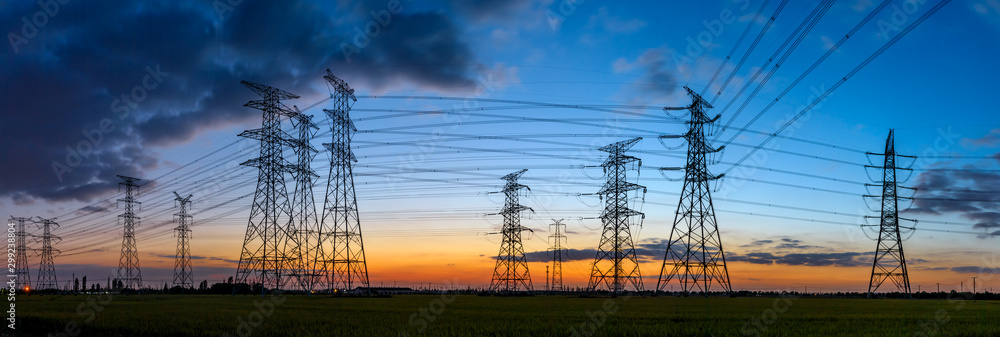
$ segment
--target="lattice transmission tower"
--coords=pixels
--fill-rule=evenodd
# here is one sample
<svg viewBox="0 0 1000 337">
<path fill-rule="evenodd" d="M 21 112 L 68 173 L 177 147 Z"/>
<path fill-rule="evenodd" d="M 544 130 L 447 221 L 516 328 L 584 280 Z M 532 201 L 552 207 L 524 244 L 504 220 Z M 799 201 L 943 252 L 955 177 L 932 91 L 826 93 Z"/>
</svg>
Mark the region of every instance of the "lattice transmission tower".
<svg viewBox="0 0 1000 337">
<path fill-rule="evenodd" d="M 686 86 L 685 88 L 692 99 L 692 104 L 685 109 L 689 111 L 688 131 L 682 135 L 664 135 L 659 138 L 684 138 L 688 144 L 686 166 L 678 168 L 661 168 L 661 170 L 685 170 L 684 183 L 658 281 L 656 291 L 663 291 L 671 280 L 676 279 L 680 284 L 682 292 L 701 291 L 707 296 L 713 284 L 718 284 L 727 294 L 732 291 L 730 280 L 725 262 L 724 250 L 715 215 L 711 194 L 710 182 L 724 175 L 712 175 L 707 168 L 709 155 L 721 151 L 724 147 L 713 148 L 705 138 L 721 115 L 710 118 L 706 115 L 706 109 L 714 107 Z M 666 111 L 678 108 L 665 108 Z"/>
<path fill-rule="evenodd" d="M 333 109 L 324 109 L 331 122 L 332 142 L 323 144 L 331 153 L 331 162 L 320 228 L 321 251 L 324 255 L 322 273 L 328 276 L 327 287 L 328 291 L 341 290 L 354 290 L 355 284 L 368 289 L 369 282 L 353 176 L 353 164 L 358 161 L 351 148 L 351 139 L 357 130 L 350 116 L 351 102 L 357 101 L 353 89 L 344 81 L 338 78 L 328 69 L 324 78 L 333 89 Z"/>
<path fill-rule="evenodd" d="M 551 280 L 549 290 L 552 291 L 563 291 L 563 278 L 562 269 L 563 255 L 567 249 L 561 244 L 568 238 L 563 233 L 566 226 L 561 220 L 553 220 L 553 223 L 549 225 L 552 233 L 549 238 L 553 245 L 548 249 L 552 252 Z"/>
<path fill-rule="evenodd" d="M 641 165 L 640 158 L 624 154 L 642 138 L 638 137 L 605 146 L 599 149 L 610 154 L 601 165 L 607 180 L 601 190 L 597 194 L 603 199 L 605 206 L 600 216 L 603 226 L 603 230 L 587 289 L 593 292 L 604 285 L 614 296 L 623 291 L 629 283 L 636 291 L 643 292 L 643 285 L 634 246 L 634 239 L 631 233 L 631 227 L 641 225 L 644 213 L 630 207 L 629 192 L 641 190 L 644 198 L 647 187 L 626 181 L 630 164 L 634 164 L 636 173 Z"/>
<path fill-rule="evenodd" d="M 315 205 L 313 189 L 315 182 L 319 177 L 311 167 L 311 163 L 319 152 L 311 145 L 311 141 L 319 127 L 312 121 L 313 115 L 301 114 L 297 106 L 293 106 L 298 113 L 292 121 L 298 132 L 294 150 L 298 161 L 294 171 L 295 185 L 292 198 L 293 221 L 297 224 L 296 233 L 298 238 L 296 256 L 301 262 L 298 276 L 303 290 L 312 291 L 318 285 L 324 283 L 322 271 L 317 269 L 317 262 L 324 259 L 320 245 L 319 234 L 321 230 Z"/>
<path fill-rule="evenodd" d="M 10 220 L 15 226 L 15 262 L 14 260 L 15 267 L 13 273 L 15 280 L 16 288 L 25 291 L 29 290 L 31 286 L 31 281 L 27 256 L 27 237 L 29 236 L 26 231 L 26 223 L 32 219 L 30 218 L 10 216 Z"/>
<path fill-rule="evenodd" d="M 519 205 L 519 197 L 522 189 L 531 190 L 526 186 L 518 183 L 518 178 L 522 176 L 528 169 L 523 169 L 501 177 L 506 182 L 502 191 L 491 193 L 503 193 L 505 197 L 505 204 L 499 213 L 490 214 L 503 216 L 503 225 L 501 230 L 502 240 L 489 290 L 493 293 L 512 293 L 521 291 L 532 292 L 532 285 L 527 263 L 524 253 L 521 237 L 522 231 L 531 231 L 531 229 L 520 225 L 521 212 L 527 210 L 534 211 L 530 207 Z"/>
<path fill-rule="evenodd" d="M 122 285 L 122 289 L 140 289 L 142 286 L 142 280 L 138 254 L 135 237 L 135 227 L 139 226 L 140 217 L 137 216 L 135 206 L 142 204 L 136 199 L 138 192 L 138 187 L 135 183 L 141 179 L 119 175 L 117 176 L 125 181 L 118 184 L 125 187 L 125 197 L 117 200 L 120 204 L 124 204 L 125 208 L 124 213 L 118 216 L 119 224 L 124 226 L 123 240 L 117 276 Z"/>
<path fill-rule="evenodd" d="M 188 212 L 190 207 L 192 195 L 185 197 L 181 197 L 177 192 L 173 192 L 176 196 L 175 200 L 180 210 L 174 216 L 178 226 L 174 228 L 175 234 L 178 240 L 176 249 L 173 285 L 185 288 L 193 287 L 194 283 L 191 264 L 191 257 L 189 244 L 192 231 L 190 227 L 193 225 L 192 217 Z"/>
<path fill-rule="evenodd" d="M 500 244 L 500 251 L 497 255 L 497 263 L 493 270 L 493 277 L 490 283 L 490 293 L 513 293 L 523 291 L 531 293 L 531 276 L 528 272 L 528 261 L 524 256 L 524 247 L 521 243 L 521 231 L 532 231 L 531 228 L 521 226 L 521 211 L 535 211 L 530 207 L 522 205 L 518 201 L 522 189 L 531 190 L 528 186 L 522 185 L 516 181 L 529 170 L 525 169 L 506 175 L 501 178 L 506 182 L 502 191 L 489 193 L 504 193 L 504 205 L 500 212 L 488 215 L 503 215 L 503 226 L 499 232 L 503 238 Z"/>
<path fill-rule="evenodd" d="M 52 219 L 47 219 L 39 217 L 35 224 L 42 229 L 42 237 L 36 237 L 36 241 L 39 241 L 43 244 L 39 254 L 41 257 L 38 276 L 35 287 L 38 290 L 58 289 L 58 284 L 55 271 L 54 256 L 58 255 L 60 251 L 52 247 L 54 241 L 61 241 L 60 237 L 52 234 L 51 230 L 61 226 Z"/>
<path fill-rule="evenodd" d="M 300 269 L 299 260 L 288 256 L 287 251 L 290 245 L 296 251 L 298 238 L 294 231 L 292 211 L 285 184 L 285 173 L 295 171 L 295 166 L 284 159 L 282 152 L 283 146 L 295 146 L 295 140 L 281 129 L 280 117 L 295 118 L 298 114 L 280 101 L 300 97 L 273 87 L 246 81 L 240 82 L 263 98 L 250 101 L 243 106 L 262 110 L 262 128 L 243 131 L 239 136 L 257 140 L 261 142 L 259 157 L 244 161 L 241 165 L 258 168 L 258 179 L 237 271 L 234 281 L 237 285 L 247 283 L 260 286 L 262 297 L 268 291 L 282 288 L 289 277 Z M 233 292 L 237 292 L 237 287 L 233 287 Z"/>
<path fill-rule="evenodd" d="M 866 165 L 866 169 L 871 168 L 879 168 L 883 170 L 882 180 L 867 186 L 878 186 L 882 188 L 881 195 L 865 195 L 866 198 L 881 198 L 881 208 L 879 216 L 866 216 L 866 218 L 878 218 L 880 221 L 878 225 L 879 231 L 867 297 L 871 298 L 883 283 L 887 280 L 891 281 L 899 292 L 910 295 L 911 291 L 908 276 L 900 228 L 914 230 L 914 226 L 901 226 L 899 221 L 909 221 L 915 224 L 916 220 L 899 217 L 898 200 L 912 198 L 900 196 L 897 191 L 901 188 L 915 190 L 915 189 L 898 185 L 896 170 L 903 170 L 912 171 L 911 167 L 898 167 L 897 157 L 902 157 L 914 159 L 917 157 L 897 154 L 894 147 L 894 131 L 890 130 L 886 141 L 884 153 L 874 153 L 868 152 L 867 155 L 884 156 L 883 166 Z"/>
</svg>

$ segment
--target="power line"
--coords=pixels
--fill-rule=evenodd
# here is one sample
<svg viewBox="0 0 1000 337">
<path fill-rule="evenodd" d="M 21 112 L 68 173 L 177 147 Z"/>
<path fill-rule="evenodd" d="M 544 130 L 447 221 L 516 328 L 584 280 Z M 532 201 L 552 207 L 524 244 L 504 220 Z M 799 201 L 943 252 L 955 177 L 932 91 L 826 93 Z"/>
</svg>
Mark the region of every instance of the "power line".
<svg viewBox="0 0 1000 337">
<path fill-rule="evenodd" d="M 779 134 L 790 126 L 802 116 L 816 105 L 824 100 L 830 94 L 854 75 L 861 70 L 907 34 L 949 2 L 951 0 L 943 0 L 921 16 L 866 59 L 858 65 L 839 81 L 832 86 L 805 108 L 783 124 L 774 134 Z M 753 149 L 723 173 L 728 173 L 752 155 L 775 137 L 771 135 Z"/>
<path fill-rule="evenodd" d="M 703 90 L 701 94 L 703 95 L 711 86 L 731 59 L 756 22 L 769 2 L 771 0 L 764 0 L 758 10 L 752 19 L 748 22 L 746 27 L 728 54 L 723 62 L 721 62 L 715 73 Z M 768 27 L 774 20 L 774 14 L 768 23 Z M 739 62 L 743 62 L 747 55 L 744 55 L 744 58 Z M 757 40 L 754 45 L 759 41 L 759 36 Z M 784 7 L 784 1 L 781 6 Z M 763 30 L 760 35 L 763 35 Z M 750 50 L 754 49 L 751 46 Z"/>
</svg>

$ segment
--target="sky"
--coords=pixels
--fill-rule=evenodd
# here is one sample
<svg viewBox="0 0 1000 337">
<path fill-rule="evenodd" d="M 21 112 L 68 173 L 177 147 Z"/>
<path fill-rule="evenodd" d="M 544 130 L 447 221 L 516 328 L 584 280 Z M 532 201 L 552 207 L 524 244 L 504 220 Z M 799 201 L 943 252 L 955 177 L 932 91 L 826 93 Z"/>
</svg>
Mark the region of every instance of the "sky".
<svg viewBox="0 0 1000 337">
<path fill-rule="evenodd" d="M 158 285 L 172 280 L 176 238 L 172 235 L 175 193 L 192 196 L 194 279 L 217 283 L 235 274 L 258 170 L 238 165 L 258 155 L 259 144 L 236 135 L 261 126 L 261 112 L 242 105 L 257 98 L 240 80 L 270 85 L 301 96 L 286 102 L 314 115 L 321 129 L 313 147 L 329 141 L 330 89 L 322 78 L 327 68 L 357 91 L 350 116 L 359 130 L 353 139 L 354 176 L 371 284 L 488 286 L 500 244 L 501 206 L 502 175 L 528 168 L 520 182 L 531 188 L 519 201 L 535 211 L 523 213 L 524 247 L 534 287 L 545 287 L 551 221 L 565 219 L 568 240 L 563 275 L 566 286 L 585 287 L 601 231 L 602 202 L 595 194 L 604 182 L 601 146 L 635 137 L 644 137 L 628 152 L 643 161 L 628 179 L 648 188 L 631 200 L 646 216 L 631 229 L 647 290 L 656 283 L 682 185 L 678 172 L 657 169 L 684 166 L 687 148 L 682 141 L 657 137 L 684 133 L 687 125 L 660 109 L 690 105 L 687 86 L 714 104 L 708 115 L 721 115 L 711 143 L 725 146 L 708 168 L 727 177 L 714 184 L 712 195 L 733 289 L 755 290 L 866 291 L 876 244 L 868 216 L 877 216 L 878 200 L 861 196 L 881 192 L 864 184 L 880 180 L 881 156 L 890 130 L 894 130 L 896 151 L 918 159 L 899 159 L 901 185 L 917 187 L 913 202 L 900 201 L 903 217 L 919 220 L 903 242 L 913 289 L 957 289 L 977 275 L 982 289 L 1000 286 L 994 276 L 1000 272 L 1000 118 L 991 99 L 1000 75 L 1000 0 L 954 0 L 921 21 L 940 1 L 840 0 L 813 17 L 820 1 L 603 2 L 599 1 L 233 1 L 213 1 L 81 2 L 0 1 L 0 20 L 8 31 L 0 69 L 2 89 L 0 207 L 5 216 L 57 218 L 60 254 L 55 259 L 59 283 L 85 274 L 98 281 L 116 273 L 121 246 L 119 174 L 141 178 L 138 247 L 144 282 Z M 322 208 L 330 157 L 322 151 L 312 163 L 320 177 L 315 188 L 317 206 Z M 32 280 L 37 273 L 38 255 L 30 254 Z M 878 8 L 863 27 L 852 29 Z"/>
</svg>

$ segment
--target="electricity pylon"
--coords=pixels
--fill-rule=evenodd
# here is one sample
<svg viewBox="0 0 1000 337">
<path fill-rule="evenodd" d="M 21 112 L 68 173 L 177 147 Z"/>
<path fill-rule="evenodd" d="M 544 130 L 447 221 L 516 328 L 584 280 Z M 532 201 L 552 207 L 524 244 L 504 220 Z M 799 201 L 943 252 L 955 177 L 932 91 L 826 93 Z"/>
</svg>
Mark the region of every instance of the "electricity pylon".
<svg viewBox="0 0 1000 337">
<path fill-rule="evenodd" d="M 349 114 L 351 106 L 348 100 L 356 101 L 353 89 L 344 81 L 338 78 L 328 69 L 324 77 L 334 90 L 333 94 L 334 109 L 324 109 L 331 121 L 332 142 L 323 144 L 331 153 L 331 162 L 319 235 L 323 260 L 322 274 L 328 275 L 327 287 L 328 291 L 343 290 L 350 291 L 358 284 L 365 288 L 369 288 L 369 282 L 353 176 L 353 165 L 357 159 L 350 147 L 352 137 L 357 130 Z"/>
<path fill-rule="evenodd" d="M 25 291 L 29 290 L 31 286 L 31 281 L 27 256 L 27 243 L 26 222 L 31 221 L 30 218 L 10 216 L 10 220 L 15 226 L 15 252 L 14 271 L 16 288 Z"/>
<path fill-rule="evenodd" d="M 527 210 L 534 211 L 529 207 L 519 204 L 520 189 L 531 190 L 527 186 L 517 183 L 518 178 L 525 173 L 527 169 L 522 170 L 506 175 L 501 178 L 507 182 L 501 192 L 505 194 L 505 205 L 499 213 L 490 215 L 503 215 L 503 226 L 501 231 L 502 241 L 490 287 L 491 293 L 511 293 L 521 291 L 532 292 L 532 284 L 521 240 L 521 232 L 532 230 L 520 224 L 521 212 Z"/>
<path fill-rule="evenodd" d="M 142 285 L 141 273 L 135 237 L 135 227 L 139 226 L 140 217 L 136 216 L 134 205 L 141 205 L 141 203 L 135 199 L 138 193 L 138 186 L 134 183 L 142 179 L 119 175 L 117 176 L 125 181 L 118 184 L 125 187 L 125 197 L 117 200 L 125 205 L 125 210 L 123 214 L 118 216 L 119 222 L 124 228 L 123 239 L 117 277 L 122 283 L 124 289 L 140 289 Z"/>
<path fill-rule="evenodd" d="M 188 212 L 193 194 L 186 197 L 181 197 L 177 192 L 173 192 L 176 196 L 175 201 L 177 202 L 180 209 L 179 213 L 174 214 L 178 226 L 174 230 L 178 240 L 176 249 L 173 285 L 178 286 L 184 289 L 194 286 L 193 280 L 189 242 L 191 235 L 192 216 Z"/>
<path fill-rule="evenodd" d="M 562 243 L 567 237 L 562 233 L 566 226 L 561 220 L 553 220 L 553 223 L 549 225 L 552 233 L 549 237 L 550 241 L 552 241 L 552 245 L 549 249 L 552 253 L 552 263 L 551 282 L 549 288 L 550 291 L 563 291 L 563 286 L 562 267 L 563 255 L 566 249 L 562 245 Z"/>
<path fill-rule="evenodd" d="M 59 228 L 59 224 L 54 221 L 56 219 L 47 219 L 39 217 L 35 224 L 43 230 L 41 237 L 37 237 L 36 240 L 42 242 L 42 248 L 39 254 L 41 257 L 38 276 L 35 287 L 37 290 L 58 289 L 58 284 L 54 264 L 54 256 L 59 254 L 60 252 L 52 247 L 53 241 L 61 241 L 61 237 L 51 234 L 52 227 Z"/>
<path fill-rule="evenodd" d="M 319 246 L 320 242 L 318 235 L 320 231 L 314 199 L 313 188 L 315 181 L 319 177 L 311 167 L 312 162 L 318 152 L 310 143 L 318 127 L 312 120 L 313 116 L 300 113 L 291 120 L 298 131 L 298 136 L 294 148 L 298 162 L 293 172 L 295 183 L 291 206 L 293 211 L 293 223 L 298 225 L 294 233 L 298 236 L 297 247 L 293 247 L 294 258 L 300 262 L 300 269 L 298 275 L 303 290 L 312 291 L 321 280 L 321 274 L 316 271 L 316 261 L 323 259 Z M 297 106 L 293 106 L 297 112 Z"/>
<path fill-rule="evenodd" d="M 291 240 L 293 246 L 297 241 L 296 235 L 288 231 L 292 224 L 292 214 L 285 184 L 284 174 L 294 170 L 294 165 L 289 164 L 282 155 L 283 146 L 294 146 L 293 138 L 281 129 L 280 119 L 283 115 L 293 119 L 298 113 L 283 104 L 281 100 L 294 99 L 298 96 L 276 88 L 246 81 L 240 81 L 263 99 L 250 101 L 243 106 L 262 110 L 262 128 L 243 131 L 239 136 L 261 141 L 260 156 L 241 163 L 243 166 L 258 167 L 258 180 L 236 275 L 234 281 L 237 285 L 247 283 L 260 286 L 261 296 L 265 295 L 268 290 L 280 289 L 297 267 L 296 262 L 286 256 L 286 248 Z M 234 294 L 238 287 L 233 287 Z"/>
<path fill-rule="evenodd" d="M 661 292 L 672 279 L 676 278 L 683 292 L 689 293 L 693 290 L 701 291 L 707 296 L 711 290 L 712 285 L 716 283 L 728 294 L 732 291 L 730 280 L 725 262 L 724 250 L 715 215 L 711 194 L 710 182 L 724 175 L 712 175 L 707 168 L 707 155 L 721 151 L 724 147 L 712 148 L 706 138 L 706 127 L 710 127 L 719 119 L 720 115 L 710 118 L 706 115 L 705 109 L 713 107 L 699 95 L 690 89 L 685 87 L 693 102 L 687 109 L 690 115 L 689 130 L 683 135 L 666 135 L 659 138 L 684 138 L 688 143 L 687 163 L 683 168 L 661 168 L 661 170 L 685 170 L 684 183 L 658 281 L 656 291 Z"/>
<path fill-rule="evenodd" d="M 915 223 L 916 220 L 898 217 L 898 199 L 909 199 L 911 198 L 898 196 L 898 188 L 915 189 L 898 185 L 896 174 L 896 170 L 913 170 L 909 168 L 905 168 L 897 166 L 897 157 L 904 157 L 913 159 L 917 157 L 897 154 L 894 148 L 894 131 L 890 130 L 885 146 L 885 152 L 880 154 L 868 152 L 868 155 L 884 156 L 883 167 L 866 165 L 866 168 L 881 168 L 883 172 L 882 181 L 875 185 L 867 184 L 871 186 L 878 186 L 882 187 L 880 216 L 866 216 L 866 218 L 880 218 L 876 252 L 874 259 L 867 298 L 871 298 L 885 280 L 890 280 L 896 287 L 897 291 L 910 295 L 910 287 L 900 232 L 900 228 L 913 230 L 913 227 L 900 226 L 900 221 L 910 221 Z M 878 198 L 874 195 L 866 195 L 864 197 Z"/>
<path fill-rule="evenodd" d="M 629 207 L 629 191 L 643 190 L 643 199 L 646 192 L 646 187 L 627 181 L 628 164 L 635 163 L 637 173 L 642 161 L 636 157 L 627 155 L 624 153 L 642 138 L 638 137 L 605 146 L 599 149 L 610 154 L 601 165 L 608 180 L 597 194 L 605 201 L 605 207 L 600 216 L 604 227 L 587 289 L 594 291 L 603 284 L 614 296 L 623 291 L 630 282 L 636 291 L 644 291 L 631 231 L 632 224 L 640 226 L 645 214 Z"/>
</svg>

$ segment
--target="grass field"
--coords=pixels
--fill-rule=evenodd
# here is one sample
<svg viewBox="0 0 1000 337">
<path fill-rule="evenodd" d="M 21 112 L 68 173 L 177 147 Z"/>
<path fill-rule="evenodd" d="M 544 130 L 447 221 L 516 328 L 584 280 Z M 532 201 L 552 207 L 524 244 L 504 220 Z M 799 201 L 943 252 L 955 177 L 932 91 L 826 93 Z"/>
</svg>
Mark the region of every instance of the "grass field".
<svg viewBox="0 0 1000 337">
<path fill-rule="evenodd" d="M 100 297 L 99 296 L 22 296 L 17 298 L 17 334 L 5 327 L 4 335 L 23 336 L 240 336 L 641 336 L 807 336 L 1000 336 L 1000 302 L 960 300 L 880 300 L 801 298 L 703 298 L 657 297 L 581 298 L 548 296 L 503 298 L 499 297 L 414 295 L 389 298 L 343 298 L 292 296 L 271 297 L 203 295 L 157 295 Z"/>
</svg>

